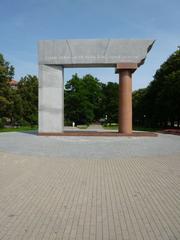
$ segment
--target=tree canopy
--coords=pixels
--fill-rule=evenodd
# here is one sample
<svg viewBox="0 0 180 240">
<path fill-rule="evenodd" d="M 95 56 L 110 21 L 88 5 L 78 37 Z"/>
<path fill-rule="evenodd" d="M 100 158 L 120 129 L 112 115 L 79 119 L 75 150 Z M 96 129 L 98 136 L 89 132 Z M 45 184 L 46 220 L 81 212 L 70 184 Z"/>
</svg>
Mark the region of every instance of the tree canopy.
<svg viewBox="0 0 180 240">
<path fill-rule="evenodd" d="M 28 75 L 22 78 L 18 83 L 16 88 L 11 87 L 10 83 L 13 78 L 14 74 L 14 67 L 7 62 L 4 58 L 2 54 L 0 54 L 0 127 L 3 127 L 5 125 L 9 125 L 13 126 L 20 125 L 37 125 L 38 116 L 37 118 L 38 110 L 38 80 L 36 76 Z"/>
<path fill-rule="evenodd" d="M 21 102 L 19 112 L 19 116 L 21 117 L 20 121 L 22 121 L 22 123 L 33 126 L 33 125 L 37 125 L 38 119 L 38 80 L 36 76 L 28 75 L 24 77 L 20 79 L 20 80 L 17 87 L 17 96 L 19 96 L 20 102 Z"/>
<path fill-rule="evenodd" d="M 4 58 L 2 54 L 0 54 L 0 126 L 5 122 L 6 118 L 10 117 L 10 110 L 12 106 L 11 95 L 12 97 L 12 92 L 10 86 L 9 88 L 9 83 L 12 79 L 14 75 L 14 67 L 7 62 Z"/>
<path fill-rule="evenodd" d="M 65 89 L 67 89 L 65 92 L 65 118 L 66 124 L 70 124 L 74 121 L 77 124 L 86 124 L 97 121 L 105 119 L 107 115 L 107 121 L 111 123 L 113 122 L 117 122 L 118 110 L 118 84 L 116 83 L 109 82 L 105 84 L 101 82 L 96 78 L 89 74 L 88 74 L 81 78 L 76 74 L 65 84 Z"/>
<path fill-rule="evenodd" d="M 138 122 L 142 124 L 142 122 L 150 126 L 155 126 L 166 127 L 171 123 L 172 128 L 176 122 L 179 127 L 180 115 L 180 50 L 177 50 L 167 59 L 155 73 L 153 81 L 150 82 L 149 86 L 145 89 L 141 89 L 133 93 L 134 122 Z"/>
</svg>

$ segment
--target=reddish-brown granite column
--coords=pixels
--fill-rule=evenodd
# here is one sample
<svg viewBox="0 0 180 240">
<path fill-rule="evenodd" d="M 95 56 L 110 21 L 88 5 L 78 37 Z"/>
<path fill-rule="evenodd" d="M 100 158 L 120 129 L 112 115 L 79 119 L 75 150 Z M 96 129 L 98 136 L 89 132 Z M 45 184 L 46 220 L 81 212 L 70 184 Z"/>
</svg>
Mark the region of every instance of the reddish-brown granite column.
<svg viewBox="0 0 180 240">
<path fill-rule="evenodd" d="M 131 74 L 132 76 L 131 70 L 125 69 L 126 70 L 121 69 L 119 72 L 119 117 L 118 115 L 119 131 L 120 133 L 131 134 L 132 132 L 132 79 Z"/>
<path fill-rule="evenodd" d="M 119 132 L 125 134 L 131 134 L 132 132 L 132 73 L 136 70 L 138 66 L 137 63 L 118 63 L 116 67 L 116 73 L 120 74 L 119 75 L 119 112 L 118 116 Z"/>
</svg>

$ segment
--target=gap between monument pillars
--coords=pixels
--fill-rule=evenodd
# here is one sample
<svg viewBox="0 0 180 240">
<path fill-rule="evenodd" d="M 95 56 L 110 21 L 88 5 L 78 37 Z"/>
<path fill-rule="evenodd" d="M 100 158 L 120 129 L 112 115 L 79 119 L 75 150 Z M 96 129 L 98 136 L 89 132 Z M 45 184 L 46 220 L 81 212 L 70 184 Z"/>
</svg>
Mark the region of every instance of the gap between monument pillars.
<svg viewBox="0 0 180 240">
<path fill-rule="evenodd" d="M 62 66 L 46 65 L 39 65 L 39 134 L 41 135 L 62 133 L 64 129 L 64 69 Z"/>
<path fill-rule="evenodd" d="M 124 63 L 120 64 L 117 64 L 116 73 L 120 74 L 119 75 L 119 107 L 118 118 L 119 132 L 125 134 L 132 134 L 132 72 L 134 72 L 136 70 L 137 66 L 137 64 L 133 63 Z"/>
</svg>

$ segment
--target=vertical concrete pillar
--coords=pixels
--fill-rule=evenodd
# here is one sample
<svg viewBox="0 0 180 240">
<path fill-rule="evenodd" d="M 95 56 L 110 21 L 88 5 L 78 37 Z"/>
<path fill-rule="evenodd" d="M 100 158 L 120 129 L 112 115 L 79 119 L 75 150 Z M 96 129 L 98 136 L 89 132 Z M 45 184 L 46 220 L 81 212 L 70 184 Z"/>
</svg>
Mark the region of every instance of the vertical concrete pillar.
<svg viewBox="0 0 180 240">
<path fill-rule="evenodd" d="M 61 133 L 63 132 L 64 124 L 64 71 L 63 67 L 59 66 L 47 65 L 39 65 L 39 133 L 41 134 L 56 133 Z"/>
<path fill-rule="evenodd" d="M 126 70 L 121 69 L 119 72 L 119 132 L 122 133 L 127 134 L 131 134 L 132 132 L 132 83 L 131 70 L 126 69 Z"/>
</svg>

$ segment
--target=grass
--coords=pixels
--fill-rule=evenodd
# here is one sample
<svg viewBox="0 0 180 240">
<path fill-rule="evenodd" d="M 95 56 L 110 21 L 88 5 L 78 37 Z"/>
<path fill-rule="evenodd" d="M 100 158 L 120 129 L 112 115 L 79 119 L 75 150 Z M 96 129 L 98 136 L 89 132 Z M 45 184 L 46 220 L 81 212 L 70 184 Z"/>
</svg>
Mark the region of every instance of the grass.
<svg viewBox="0 0 180 240">
<path fill-rule="evenodd" d="M 0 132 L 24 132 L 31 131 L 35 131 L 39 128 L 36 126 L 32 127 L 28 126 L 20 126 L 22 127 L 6 128 L 0 128 Z M 133 130 L 138 131 L 147 131 L 154 132 L 159 130 L 161 129 L 155 128 L 139 127 L 133 127 Z M 113 124 L 111 125 L 106 125 L 108 126 L 103 125 L 103 128 L 106 130 L 118 130 L 118 126 L 117 124 Z M 77 128 L 82 129 L 87 129 L 88 127 L 88 125 L 78 125 Z"/>
<path fill-rule="evenodd" d="M 32 127 L 28 126 L 21 126 L 23 127 L 18 127 L 14 128 L 16 127 L 12 128 L 0 128 L 0 132 L 23 132 L 37 130 L 37 126 Z"/>
<path fill-rule="evenodd" d="M 118 125 L 117 124 L 114 124 L 110 125 L 105 125 L 107 126 L 103 125 L 103 127 L 104 129 L 109 130 L 118 130 Z"/>
<path fill-rule="evenodd" d="M 88 127 L 88 125 L 77 125 L 77 128 L 82 129 L 87 129 Z"/>
</svg>

